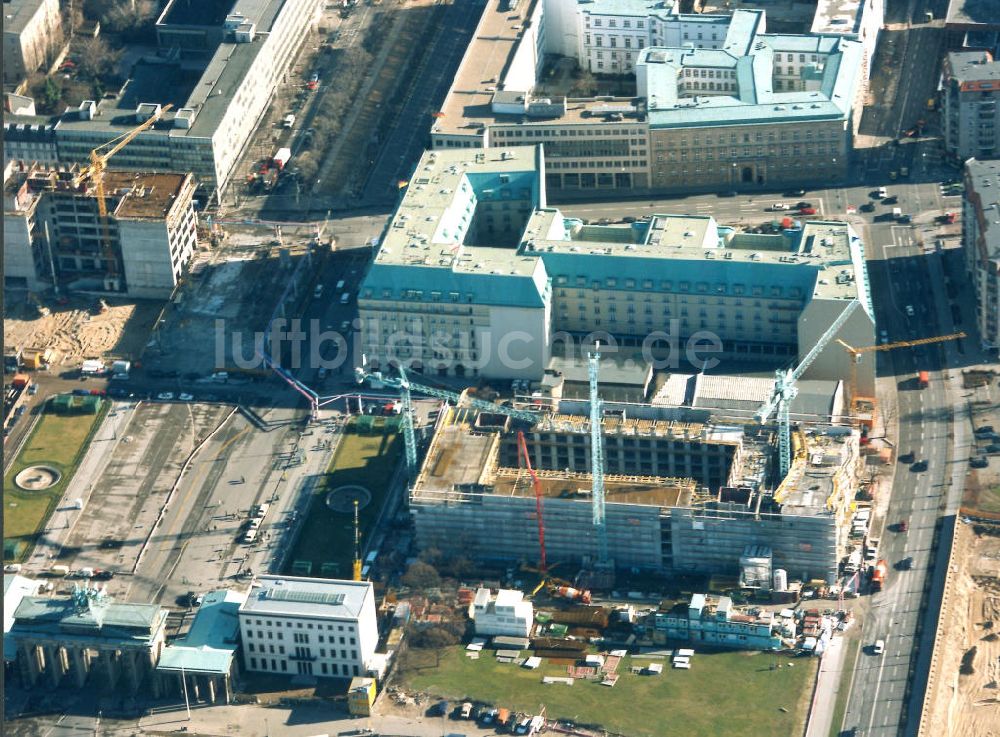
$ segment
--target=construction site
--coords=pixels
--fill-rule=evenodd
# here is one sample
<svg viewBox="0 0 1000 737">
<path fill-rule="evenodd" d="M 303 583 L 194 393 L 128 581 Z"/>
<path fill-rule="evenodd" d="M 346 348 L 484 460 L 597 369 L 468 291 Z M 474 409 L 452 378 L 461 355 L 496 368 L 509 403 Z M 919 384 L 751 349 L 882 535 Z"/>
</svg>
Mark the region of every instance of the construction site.
<svg viewBox="0 0 1000 737">
<path fill-rule="evenodd" d="M 798 459 L 784 484 L 775 483 L 774 432 L 720 423 L 704 411 L 636 405 L 612 405 L 599 425 L 606 465 L 602 495 L 593 488 L 591 418 L 559 411 L 529 428 L 504 415 L 450 408 L 442 414 L 409 498 L 419 547 L 513 562 L 538 558 L 541 520 L 548 557 L 577 565 L 654 571 L 739 574 L 746 586 L 770 589 L 776 569 L 790 576 L 834 582 L 847 537 L 842 524 L 849 519 L 859 470 L 859 433 L 840 428 L 794 435 Z M 751 573 L 743 553 L 755 546 L 766 562 Z"/>
<path fill-rule="evenodd" d="M 958 521 L 935 647 L 933 677 L 924 703 L 926 735 L 988 735 L 996 733 L 996 726 L 1000 721 L 1000 633 L 996 632 L 1000 624 L 1000 530 L 995 523 L 971 524 Z"/>
</svg>

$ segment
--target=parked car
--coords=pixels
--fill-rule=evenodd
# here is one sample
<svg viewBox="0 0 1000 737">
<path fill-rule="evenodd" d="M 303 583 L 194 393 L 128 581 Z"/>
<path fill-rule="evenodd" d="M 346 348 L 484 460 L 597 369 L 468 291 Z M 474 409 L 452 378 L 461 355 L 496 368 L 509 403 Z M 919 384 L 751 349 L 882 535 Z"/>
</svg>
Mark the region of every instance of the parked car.
<svg viewBox="0 0 1000 737">
<path fill-rule="evenodd" d="M 978 456 L 970 458 L 970 466 L 973 468 L 985 468 L 989 466 L 989 459 L 985 456 Z"/>
<path fill-rule="evenodd" d="M 882 204 L 891 205 L 898 204 L 898 196 L 882 196 Z"/>
<path fill-rule="evenodd" d="M 770 210 L 775 211 L 783 211 L 788 209 L 786 204 L 779 202 L 775 202 L 770 208 Z"/>
<path fill-rule="evenodd" d="M 811 207 L 804 207 L 799 209 L 799 214 L 804 216 L 809 215 L 815 215 L 817 212 L 815 208 Z"/>
<path fill-rule="evenodd" d="M 813 203 L 806 201 L 799 201 L 795 206 L 796 209 L 811 208 L 813 207 Z"/>
<path fill-rule="evenodd" d="M 863 212 L 873 212 L 875 209 L 875 205 L 869 202 L 864 204 L 860 205 L 859 210 Z"/>
<path fill-rule="evenodd" d="M 873 650 L 874 655 L 882 655 L 885 650 L 885 645 L 884 640 L 879 639 L 874 643 Z"/>
<path fill-rule="evenodd" d="M 174 399 L 174 394 L 171 392 L 161 392 L 156 395 L 157 400 L 168 401 Z"/>
</svg>

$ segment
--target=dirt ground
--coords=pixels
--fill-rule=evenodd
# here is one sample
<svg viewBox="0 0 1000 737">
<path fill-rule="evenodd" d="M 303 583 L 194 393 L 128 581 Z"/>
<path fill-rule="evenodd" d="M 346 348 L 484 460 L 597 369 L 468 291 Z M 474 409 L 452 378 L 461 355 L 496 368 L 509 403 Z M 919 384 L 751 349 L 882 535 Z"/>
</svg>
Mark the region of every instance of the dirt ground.
<svg viewBox="0 0 1000 737">
<path fill-rule="evenodd" d="M 936 694 L 927 718 L 927 735 L 993 737 L 1000 735 L 1000 526 L 989 527 L 959 523 L 956 529 L 954 561 L 961 569 L 954 571 L 941 616 L 949 625 L 946 636 L 939 644 L 938 666 Z M 970 663 L 973 672 L 967 674 Z"/>
<path fill-rule="evenodd" d="M 163 303 L 156 301 L 131 302 L 107 300 L 108 310 L 101 314 L 95 314 L 96 299 L 71 298 L 67 304 L 61 306 L 50 300 L 44 302 L 41 311 L 35 305 L 9 295 L 5 305 L 4 342 L 7 346 L 51 348 L 54 352 L 52 366 L 74 366 L 89 358 L 124 358 L 133 360 L 140 357 Z"/>
</svg>

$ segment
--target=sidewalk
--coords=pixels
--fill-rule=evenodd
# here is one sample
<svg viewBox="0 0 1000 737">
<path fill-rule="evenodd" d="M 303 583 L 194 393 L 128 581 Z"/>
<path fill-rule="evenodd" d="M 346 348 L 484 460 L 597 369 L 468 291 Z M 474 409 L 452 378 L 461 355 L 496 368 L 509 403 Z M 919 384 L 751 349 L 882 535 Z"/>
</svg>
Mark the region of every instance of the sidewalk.
<svg viewBox="0 0 1000 737">
<path fill-rule="evenodd" d="M 843 677 L 844 665 L 847 650 L 844 634 L 833 637 L 822 657 L 816 683 L 816 687 L 805 732 L 805 737 L 828 737 L 830 732 L 839 693 L 842 687 L 850 687 Z"/>
</svg>

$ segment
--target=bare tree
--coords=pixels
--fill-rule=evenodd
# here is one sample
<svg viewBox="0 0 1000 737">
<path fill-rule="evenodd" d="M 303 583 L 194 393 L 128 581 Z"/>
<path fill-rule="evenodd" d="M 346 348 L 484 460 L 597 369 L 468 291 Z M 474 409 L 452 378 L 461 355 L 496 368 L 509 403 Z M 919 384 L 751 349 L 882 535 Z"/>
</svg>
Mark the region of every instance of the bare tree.
<svg viewBox="0 0 1000 737">
<path fill-rule="evenodd" d="M 97 37 L 84 40 L 78 46 L 78 56 L 77 69 L 82 76 L 92 79 L 96 79 L 114 70 L 122 55 L 120 50 L 112 50 L 104 39 Z"/>
</svg>

